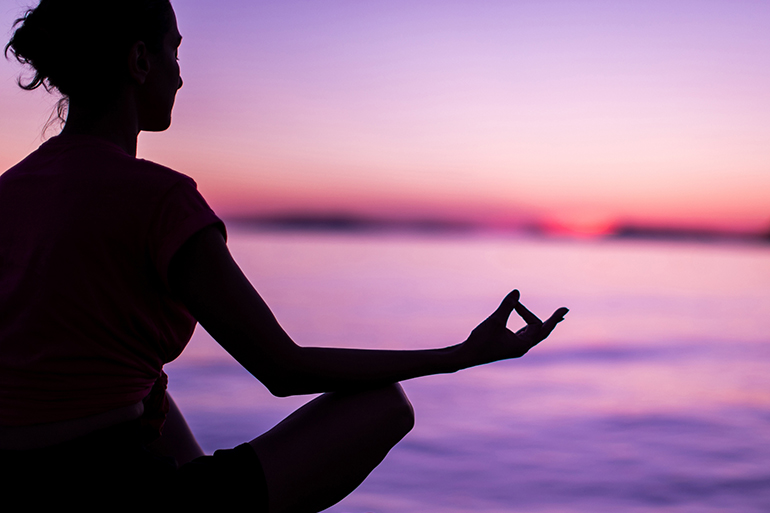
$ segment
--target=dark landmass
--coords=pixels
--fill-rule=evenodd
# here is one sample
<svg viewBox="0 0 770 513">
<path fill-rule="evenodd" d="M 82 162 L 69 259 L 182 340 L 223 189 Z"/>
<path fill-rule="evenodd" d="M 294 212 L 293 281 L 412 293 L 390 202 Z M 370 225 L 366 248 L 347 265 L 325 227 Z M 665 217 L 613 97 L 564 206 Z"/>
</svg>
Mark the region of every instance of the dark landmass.
<svg viewBox="0 0 770 513">
<path fill-rule="evenodd" d="M 474 223 L 435 219 L 410 219 L 404 220 L 381 218 L 374 218 L 345 214 L 320 215 L 308 214 L 288 214 L 270 216 L 229 218 L 228 222 L 242 227 L 260 229 L 287 231 L 320 231 L 343 232 L 391 232 L 448 233 L 465 233 L 474 231 L 480 227 Z"/>
<path fill-rule="evenodd" d="M 522 235 L 533 237 L 562 238 L 587 238 L 585 234 L 551 230 L 548 226 L 533 222 L 510 223 L 503 226 L 498 224 L 491 226 L 481 222 L 450 220 L 437 218 L 396 219 L 383 217 L 369 217 L 346 213 L 323 214 L 290 212 L 285 214 L 233 217 L 227 219 L 228 223 L 242 228 L 275 231 L 338 232 L 354 233 L 387 232 L 398 232 L 428 234 L 464 234 L 490 232 L 499 234 Z M 635 240 L 648 240 L 714 243 L 724 242 L 745 243 L 770 243 L 770 231 L 763 233 L 747 233 L 705 228 L 691 227 L 660 226 L 637 224 L 623 224 L 604 234 L 597 234 L 592 238 Z"/>
<path fill-rule="evenodd" d="M 704 228 L 651 226 L 637 225 L 620 225 L 607 237 L 617 239 L 639 239 L 673 241 L 712 242 L 755 242 L 770 241 L 770 234 L 736 232 Z"/>
</svg>

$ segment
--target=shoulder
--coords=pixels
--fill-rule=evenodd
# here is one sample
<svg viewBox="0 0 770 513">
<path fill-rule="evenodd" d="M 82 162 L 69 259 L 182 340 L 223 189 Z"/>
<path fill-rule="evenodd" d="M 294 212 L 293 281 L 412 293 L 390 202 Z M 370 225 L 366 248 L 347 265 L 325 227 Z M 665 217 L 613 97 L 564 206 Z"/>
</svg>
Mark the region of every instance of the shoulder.
<svg viewBox="0 0 770 513">
<path fill-rule="evenodd" d="M 118 146 L 100 138 L 82 135 L 59 135 L 51 138 L 20 162 L 3 174 L 33 172 L 44 169 L 50 172 L 69 172 L 73 174 L 97 173 L 101 175 L 113 175 L 117 172 L 127 172 L 140 175 L 159 181 L 176 181 L 181 180 L 190 181 L 191 179 L 183 174 L 167 167 L 151 161 L 138 158 L 128 154 Z"/>
<path fill-rule="evenodd" d="M 45 205 L 47 210 L 72 213 L 94 218 L 125 219 L 126 223 L 151 223 L 162 214 L 176 211 L 182 216 L 194 211 L 211 211 L 193 179 L 168 167 L 130 155 L 117 146 L 98 138 L 83 136 L 58 136 L 47 141 L 21 162 L 0 176 L 0 203 L 6 203 L 5 207 L 18 210 L 40 204 Z"/>
<path fill-rule="evenodd" d="M 154 196 L 161 196 L 179 184 L 184 188 L 198 188 L 193 179 L 184 174 L 152 161 L 141 159 L 128 154 L 116 145 L 96 137 L 84 136 L 57 136 L 47 141 L 11 171 L 38 176 L 51 182 L 59 182 L 66 186 L 82 186 L 92 193 L 111 190 L 120 191 L 125 195 L 140 194 Z"/>
<path fill-rule="evenodd" d="M 148 183 L 157 185 L 163 187 L 173 187 L 177 186 L 197 188 L 196 182 L 190 177 L 180 172 L 155 162 L 143 159 L 134 159 L 130 165 L 133 169 L 131 171 L 137 178 L 141 177 Z"/>
</svg>

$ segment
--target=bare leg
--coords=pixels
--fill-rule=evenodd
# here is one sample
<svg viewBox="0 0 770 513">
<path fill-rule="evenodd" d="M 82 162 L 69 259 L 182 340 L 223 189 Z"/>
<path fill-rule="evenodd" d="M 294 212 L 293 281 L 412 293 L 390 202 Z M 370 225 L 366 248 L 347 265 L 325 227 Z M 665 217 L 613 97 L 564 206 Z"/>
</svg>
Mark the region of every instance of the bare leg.
<svg viewBox="0 0 770 513">
<path fill-rule="evenodd" d="M 413 410 L 400 385 L 396 384 L 379 389 L 353 393 L 331 393 L 322 395 L 300 408 L 268 432 L 249 442 L 261 460 L 268 486 L 270 513 L 300 513 L 320 511 L 336 503 L 353 491 L 384 458 L 391 448 L 410 431 L 414 423 Z"/>
</svg>

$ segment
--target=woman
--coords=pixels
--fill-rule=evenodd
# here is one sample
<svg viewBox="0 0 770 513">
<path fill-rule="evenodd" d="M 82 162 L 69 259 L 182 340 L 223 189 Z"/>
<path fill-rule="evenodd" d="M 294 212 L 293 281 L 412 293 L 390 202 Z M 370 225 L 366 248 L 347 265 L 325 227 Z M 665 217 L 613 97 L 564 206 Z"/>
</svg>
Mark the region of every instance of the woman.
<svg viewBox="0 0 770 513">
<path fill-rule="evenodd" d="M 299 347 L 290 339 L 228 253 L 224 226 L 196 190 L 194 182 L 182 174 L 135 157 L 138 132 L 168 129 L 176 92 L 182 85 L 176 53 L 182 39 L 169 0 L 43 0 L 20 20 L 6 51 L 34 69 L 35 77 L 21 87 L 55 89 L 63 95 L 58 114 L 67 118 L 62 132 L 0 177 L 0 379 L 0 463 L 12 497 L 26 504 L 60 505 L 68 501 L 90 509 L 119 501 L 170 507 L 175 502 L 243 505 L 244 500 L 260 511 L 320 511 L 348 495 L 413 426 L 412 408 L 397 382 L 415 377 L 450 372 L 503 359 L 519 357 L 546 337 L 568 311 L 562 307 L 543 323 L 519 303 L 516 290 L 461 344 L 436 350 L 390 351 Z M 163 365 L 180 354 L 197 322 L 276 396 L 323 393 L 263 435 L 236 448 L 205 457 L 166 390 Z M 505 325 L 514 308 L 528 325 L 514 334 Z"/>
</svg>

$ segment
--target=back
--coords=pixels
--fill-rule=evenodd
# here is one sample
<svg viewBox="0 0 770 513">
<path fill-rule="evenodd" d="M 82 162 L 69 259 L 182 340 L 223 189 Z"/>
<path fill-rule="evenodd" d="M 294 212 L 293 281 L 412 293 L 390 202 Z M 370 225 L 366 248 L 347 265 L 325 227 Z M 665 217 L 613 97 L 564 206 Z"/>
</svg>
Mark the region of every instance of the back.
<svg viewBox="0 0 770 513">
<path fill-rule="evenodd" d="M 43 144 L 37 151 L 0 176 L 0 384 L 0 416 L 3 425 L 27 425 L 84 417 L 142 401 L 162 374 L 162 365 L 178 356 L 191 336 L 195 321 L 168 290 L 166 273 L 172 256 L 188 237 L 207 225 L 222 224 L 197 191 L 191 178 L 150 162 L 136 159 L 110 143 L 87 136 L 58 136 Z"/>
</svg>

